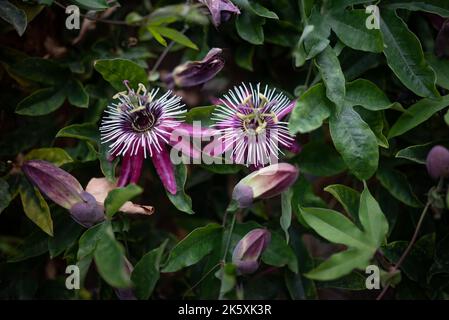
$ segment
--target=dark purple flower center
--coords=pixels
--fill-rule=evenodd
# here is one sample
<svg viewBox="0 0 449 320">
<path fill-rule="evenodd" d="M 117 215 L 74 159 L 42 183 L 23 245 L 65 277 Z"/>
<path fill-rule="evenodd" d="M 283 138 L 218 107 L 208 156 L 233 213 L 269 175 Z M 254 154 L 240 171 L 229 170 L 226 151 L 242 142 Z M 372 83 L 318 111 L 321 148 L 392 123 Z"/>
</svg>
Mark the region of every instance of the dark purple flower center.
<svg viewBox="0 0 449 320">
<path fill-rule="evenodd" d="M 153 128 L 156 123 L 156 118 L 154 114 L 145 110 L 144 110 L 136 112 L 133 116 L 132 121 L 132 127 L 134 131 L 139 132 L 146 132 Z"/>
</svg>

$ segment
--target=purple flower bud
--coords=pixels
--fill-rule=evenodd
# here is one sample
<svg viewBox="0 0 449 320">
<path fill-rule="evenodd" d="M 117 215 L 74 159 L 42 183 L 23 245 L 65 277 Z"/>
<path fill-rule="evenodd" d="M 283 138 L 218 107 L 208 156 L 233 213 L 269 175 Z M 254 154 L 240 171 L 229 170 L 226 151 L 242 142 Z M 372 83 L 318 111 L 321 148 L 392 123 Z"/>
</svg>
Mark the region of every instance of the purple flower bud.
<svg viewBox="0 0 449 320">
<path fill-rule="evenodd" d="M 77 203 L 70 208 L 70 212 L 74 220 L 78 223 L 88 228 L 105 219 L 104 210 L 103 206 L 98 204 L 94 196 L 87 192 L 82 192 L 81 196 L 84 200 Z"/>
<path fill-rule="evenodd" d="M 104 219 L 104 209 L 102 205 L 98 203 L 93 195 L 84 191 L 77 179 L 65 171 L 48 162 L 40 160 L 31 160 L 24 163 L 22 167 L 22 171 L 29 180 L 35 186 L 48 198 L 60 206 L 69 210 L 73 219 L 78 223 L 86 227 L 90 227 Z"/>
<path fill-rule="evenodd" d="M 22 171 L 29 180 L 35 186 L 46 196 L 57 204 L 69 210 L 74 205 L 84 200 L 82 199 L 80 194 L 84 191 L 78 180 L 65 171 L 48 162 L 40 160 L 31 160 L 24 163 L 22 167 Z"/>
<path fill-rule="evenodd" d="M 236 266 L 238 273 L 243 274 L 249 274 L 254 272 L 258 269 L 259 265 L 259 259 L 264 250 L 266 249 L 269 244 L 271 240 L 271 235 L 269 231 L 265 229 L 259 228 L 260 229 L 255 229 L 246 234 L 237 244 L 233 252 L 232 261 Z"/>
<path fill-rule="evenodd" d="M 227 0 L 199 0 L 199 2 L 207 6 L 211 14 L 212 22 L 216 28 L 223 22 L 229 20 L 232 14 L 240 14 L 240 11 L 238 7 L 234 5 L 231 1 Z"/>
<path fill-rule="evenodd" d="M 435 145 L 430 151 L 427 156 L 426 162 L 427 170 L 429 174 L 433 179 L 437 179 L 441 177 L 449 177 L 449 150 L 444 147 L 440 145 Z"/>
<path fill-rule="evenodd" d="M 190 61 L 176 67 L 171 74 L 164 79 L 168 84 L 169 87 L 174 87 L 175 85 L 179 87 L 190 87 L 202 84 L 212 79 L 224 66 L 224 60 L 222 56 L 222 50 L 219 48 L 213 48 L 208 53 L 201 61 Z"/>
<path fill-rule="evenodd" d="M 256 198 L 270 198 L 280 194 L 291 186 L 297 179 L 299 171 L 295 166 L 287 163 L 281 163 L 268 166 L 253 172 L 241 180 L 234 188 L 232 198 L 238 203 L 241 208 L 249 207 Z"/>
</svg>

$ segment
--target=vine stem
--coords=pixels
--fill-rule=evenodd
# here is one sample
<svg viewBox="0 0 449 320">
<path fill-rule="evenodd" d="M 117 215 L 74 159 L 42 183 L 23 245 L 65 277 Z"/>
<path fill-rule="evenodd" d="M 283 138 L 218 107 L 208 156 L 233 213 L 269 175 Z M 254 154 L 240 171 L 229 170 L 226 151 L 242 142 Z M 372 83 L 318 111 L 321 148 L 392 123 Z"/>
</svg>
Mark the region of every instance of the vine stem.
<svg viewBox="0 0 449 320">
<path fill-rule="evenodd" d="M 228 232 L 228 236 L 227 238 L 224 252 L 221 265 L 222 265 L 222 270 L 226 262 L 227 254 L 228 251 L 230 246 L 232 235 L 236 220 L 237 212 L 233 212 L 230 227 Z M 218 300 L 223 300 L 224 296 L 224 292 L 220 291 Z"/>
<path fill-rule="evenodd" d="M 398 261 L 391 270 L 390 273 L 392 273 L 398 270 L 410 252 L 414 244 L 417 239 L 419 232 L 425 217 L 429 207 L 430 207 L 430 201 L 427 201 L 427 202 L 423 210 L 416 226 L 415 231 L 406 249 Z M 376 300 L 381 300 L 384 296 L 388 290 L 390 286 L 389 282 L 377 297 Z"/>
</svg>

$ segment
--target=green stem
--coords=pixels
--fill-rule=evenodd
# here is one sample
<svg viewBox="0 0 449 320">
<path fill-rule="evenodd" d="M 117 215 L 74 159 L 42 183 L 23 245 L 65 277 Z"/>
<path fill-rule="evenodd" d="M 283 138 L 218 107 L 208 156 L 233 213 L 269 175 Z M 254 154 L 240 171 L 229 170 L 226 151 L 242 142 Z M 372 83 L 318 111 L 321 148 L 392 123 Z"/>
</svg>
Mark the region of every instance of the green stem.
<svg viewBox="0 0 449 320">
<path fill-rule="evenodd" d="M 393 273 L 399 269 L 407 256 L 410 252 L 418 236 L 421 227 L 429 207 L 430 207 L 430 202 L 428 201 L 425 206 L 418 221 L 415 231 L 406 249 L 398 261 L 394 266 L 394 267 L 388 272 Z M 390 286 L 390 282 L 386 284 L 381 293 L 377 296 L 376 300 L 381 300 L 386 293 Z"/>
</svg>

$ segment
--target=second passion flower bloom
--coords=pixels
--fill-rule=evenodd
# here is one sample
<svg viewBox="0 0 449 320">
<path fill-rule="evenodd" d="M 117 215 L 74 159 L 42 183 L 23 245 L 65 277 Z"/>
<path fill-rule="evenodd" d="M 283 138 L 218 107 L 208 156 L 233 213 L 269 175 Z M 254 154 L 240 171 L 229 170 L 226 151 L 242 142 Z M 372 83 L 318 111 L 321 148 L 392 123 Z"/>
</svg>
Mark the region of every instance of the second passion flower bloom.
<svg viewBox="0 0 449 320">
<path fill-rule="evenodd" d="M 221 104 L 213 114 L 213 118 L 216 122 L 214 126 L 221 135 L 204 149 L 206 153 L 213 156 L 229 152 L 232 159 L 237 163 L 259 168 L 277 161 L 281 147 L 297 152 L 299 148 L 288 130 L 288 123 L 281 120 L 292 111 L 295 104 L 282 93 L 268 87 L 261 88 L 260 83 L 255 86 L 243 84 L 231 90 L 220 100 Z"/>
<path fill-rule="evenodd" d="M 159 88 L 149 91 L 141 83 L 136 91 L 129 87 L 128 81 L 123 81 L 128 90 L 127 92 L 121 92 L 114 96 L 118 101 L 109 105 L 100 127 L 101 137 L 101 143 L 108 143 L 112 157 L 122 157 L 122 162 L 118 187 L 124 186 L 130 183 L 137 183 L 140 177 L 144 159 L 150 156 L 155 168 L 165 187 L 171 194 L 175 194 L 177 190 L 173 165 L 170 158 L 169 145 L 179 147 L 178 141 L 171 139 L 172 132 L 176 130 L 188 133 L 191 131 L 183 121 L 186 110 L 179 97 L 168 91 L 158 97 Z M 192 157 L 192 152 L 187 155 Z"/>
</svg>

